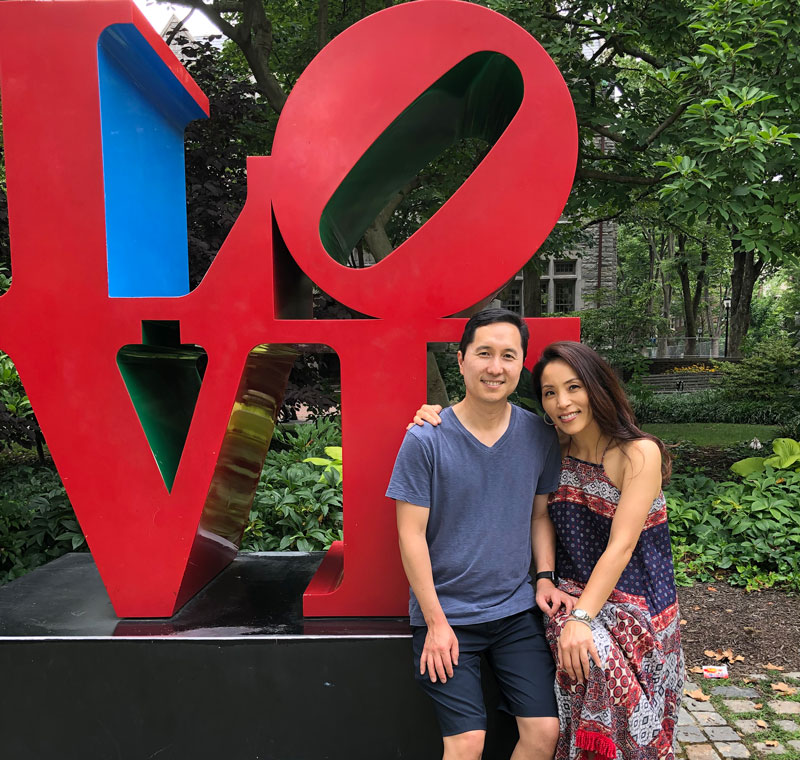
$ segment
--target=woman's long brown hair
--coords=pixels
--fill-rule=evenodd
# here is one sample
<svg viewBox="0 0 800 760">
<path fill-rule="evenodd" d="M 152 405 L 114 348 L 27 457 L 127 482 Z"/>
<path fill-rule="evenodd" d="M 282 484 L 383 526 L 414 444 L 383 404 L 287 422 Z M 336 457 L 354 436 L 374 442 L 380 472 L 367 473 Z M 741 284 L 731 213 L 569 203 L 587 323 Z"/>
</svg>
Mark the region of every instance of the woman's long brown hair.
<svg viewBox="0 0 800 760">
<path fill-rule="evenodd" d="M 609 436 L 616 442 L 644 439 L 652 440 L 658 445 L 662 458 L 662 483 L 667 483 L 671 474 L 671 455 L 662 441 L 638 427 L 632 408 L 617 377 L 607 363 L 592 349 L 580 343 L 569 341 L 561 341 L 547 345 L 532 371 L 533 390 L 541 403 L 542 397 L 541 376 L 545 367 L 554 360 L 561 360 L 570 365 L 586 389 L 593 416 L 603 434 Z"/>
</svg>

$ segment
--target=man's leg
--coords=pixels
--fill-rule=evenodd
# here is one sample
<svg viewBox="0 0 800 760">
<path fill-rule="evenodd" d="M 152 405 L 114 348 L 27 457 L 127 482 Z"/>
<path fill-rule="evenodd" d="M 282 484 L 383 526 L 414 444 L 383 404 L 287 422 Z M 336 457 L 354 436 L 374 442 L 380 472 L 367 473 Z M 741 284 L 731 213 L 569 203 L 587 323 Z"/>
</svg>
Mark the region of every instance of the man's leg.
<svg viewBox="0 0 800 760">
<path fill-rule="evenodd" d="M 434 707 L 443 737 L 444 749 L 444 760 L 479 760 L 483 750 L 486 725 L 486 717 L 480 673 L 480 654 L 486 647 L 488 638 L 485 632 L 485 624 L 453 627 L 459 642 L 459 664 L 453 668 L 454 675 L 444 683 L 440 681 L 431 682 L 428 672 L 422 676 L 419 671 L 421 653 L 423 649 L 427 631 L 426 627 L 413 627 L 413 638 L 415 677 L 418 683 L 433 701 Z"/>
<path fill-rule="evenodd" d="M 538 612 L 521 613 L 493 623 L 494 633 L 487 656 L 503 696 L 502 707 L 516 717 L 520 738 L 511 760 L 551 760 L 554 754 L 559 728 L 554 690 L 555 668 L 550 650 L 544 635 L 544 627 Z"/>
<path fill-rule="evenodd" d="M 546 717 L 534 718 L 516 717 L 520 738 L 510 760 L 552 760 L 554 755 L 559 732 L 559 723 L 557 718 Z"/>
<path fill-rule="evenodd" d="M 444 749 L 443 760 L 480 760 L 483 751 L 485 736 L 485 731 L 474 730 L 455 735 L 443 737 Z"/>
</svg>

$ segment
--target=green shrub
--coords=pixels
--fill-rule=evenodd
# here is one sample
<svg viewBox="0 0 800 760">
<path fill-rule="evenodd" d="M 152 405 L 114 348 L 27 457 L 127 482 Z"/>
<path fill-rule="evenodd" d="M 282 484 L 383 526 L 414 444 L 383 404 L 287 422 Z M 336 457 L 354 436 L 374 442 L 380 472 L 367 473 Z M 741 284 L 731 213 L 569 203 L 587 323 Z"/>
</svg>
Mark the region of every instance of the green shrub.
<svg viewBox="0 0 800 760">
<path fill-rule="evenodd" d="M 800 440 L 800 410 L 796 410 L 796 412 L 784 418 L 778 423 L 779 429 L 778 433 L 779 437 L 792 438 L 790 439 Z"/>
<path fill-rule="evenodd" d="M 740 482 L 729 481 L 718 483 L 702 475 L 676 476 L 665 491 L 676 566 L 676 580 L 683 585 L 690 585 L 693 580 L 707 582 L 724 576 L 731 585 L 745 586 L 749 590 L 777 585 L 800 592 L 800 494 L 800 473 L 782 470 L 777 471 L 768 466 L 764 472 L 754 473 Z"/>
<path fill-rule="evenodd" d="M 294 462 L 298 463 L 309 457 L 325 457 L 325 448 L 331 446 L 339 446 L 341 442 L 341 425 L 338 417 L 324 417 L 308 423 L 283 424 L 276 426 L 265 464 L 280 465 Z"/>
<path fill-rule="evenodd" d="M 342 500 L 341 481 L 336 470 L 325 471 L 321 482 L 319 471 L 312 464 L 294 464 L 280 466 L 266 466 L 262 473 L 242 545 L 243 551 L 278 551 L 289 550 L 310 551 L 327 549 L 334 541 L 342 539 Z"/>
<path fill-rule="evenodd" d="M 787 397 L 765 400 L 754 398 L 745 394 L 731 396 L 720 387 L 689 393 L 643 393 L 629 387 L 629 396 L 639 424 L 666 423 L 710 422 L 777 425 L 800 414 L 800 397 Z"/>
<path fill-rule="evenodd" d="M 265 460 L 241 547 L 243 551 L 322 550 L 328 548 L 333 541 L 342 539 L 342 502 L 341 473 L 335 468 L 328 468 L 322 472 L 306 459 L 327 459 L 326 450 L 341 446 L 341 432 L 338 419 L 322 418 L 310 423 L 276 427 L 274 442 Z"/>
<path fill-rule="evenodd" d="M 763 457 L 747 457 L 732 464 L 730 468 L 735 474 L 746 477 L 755 472 L 763 472 L 768 466 L 778 470 L 791 469 L 800 470 L 800 443 L 790 438 L 776 438 L 773 442 L 773 454 Z"/>
<path fill-rule="evenodd" d="M 745 398 L 770 402 L 794 401 L 795 409 L 800 405 L 800 351 L 786 335 L 779 335 L 773 339 L 759 345 L 750 356 L 738 363 L 722 362 L 715 365 L 720 372 L 720 387 L 730 399 Z"/>
<path fill-rule="evenodd" d="M 0 584 L 10 581 L 41 565 L 70 551 L 83 551 L 87 549 L 84 537 L 57 473 L 48 467 L 20 466 L 2 476 L 0 480 Z"/>
<path fill-rule="evenodd" d="M 308 458 L 323 458 L 327 449 L 341 445 L 341 432 L 338 419 L 322 418 L 313 423 L 281 426 L 277 428 L 261 474 L 242 545 L 242 551 L 300 550 L 305 551 L 326 549 L 333 541 L 342 539 L 342 500 L 341 477 L 336 468 L 330 468 L 321 473 L 320 468 L 301 460 Z M 49 467 L 24 465 L 7 468 L 0 476 L 0 584 L 10 581 L 67 552 L 87 550 L 85 540 L 57 472 Z"/>
</svg>

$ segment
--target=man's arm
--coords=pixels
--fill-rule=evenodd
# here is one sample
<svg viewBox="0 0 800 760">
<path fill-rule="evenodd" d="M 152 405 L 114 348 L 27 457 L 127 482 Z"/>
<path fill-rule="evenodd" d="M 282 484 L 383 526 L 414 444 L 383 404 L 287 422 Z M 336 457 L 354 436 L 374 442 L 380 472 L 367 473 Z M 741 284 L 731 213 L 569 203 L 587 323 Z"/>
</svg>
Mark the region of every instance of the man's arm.
<svg viewBox="0 0 800 760">
<path fill-rule="evenodd" d="M 457 665 L 459 652 L 457 639 L 440 605 L 434 584 L 430 556 L 426 536 L 426 531 L 430 509 L 397 500 L 397 517 L 400 551 L 405 572 L 422 611 L 428 630 L 420 662 L 420 672 L 423 676 L 427 672 L 432 682 L 439 680 L 444 683 L 453 673 L 453 666 Z"/>
<path fill-rule="evenodd" d="M 531 531 L 532 548 L 536 572 L 555 571 L 555 530 L 549 515 L 547 507 L 549 494 L 537 494 L 534 498 Z M 561 591 L 548 579 L 542 579 L 535 582 L 536 601 L 541 610 L 551 618 L 563 604 L 569 613 L 576 603 L 575 598 Z"/>
</svg>

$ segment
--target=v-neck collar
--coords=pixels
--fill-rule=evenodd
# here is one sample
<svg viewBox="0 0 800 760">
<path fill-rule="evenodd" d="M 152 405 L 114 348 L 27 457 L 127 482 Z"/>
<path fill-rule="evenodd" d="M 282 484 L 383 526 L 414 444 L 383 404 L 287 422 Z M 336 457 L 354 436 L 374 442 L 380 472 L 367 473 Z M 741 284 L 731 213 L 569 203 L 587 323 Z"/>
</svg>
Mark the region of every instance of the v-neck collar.
<svg viewBox="0 0 800 760">
<path fill-rule="evenodd" d="M 512 403 L 508 423 L 504 432 L 492 446 L 488 446 L 478 439 L 460 420 L 451 406 L 444 411 L 448 411 L 454 420 L 456 425 L 471 442 L 482 451 L 493 452 L 498 450 L 510 436 L 517 420 L 518 411 Z"/>
</svg>

